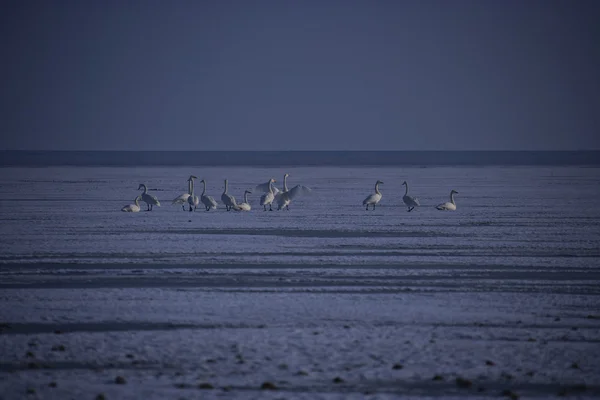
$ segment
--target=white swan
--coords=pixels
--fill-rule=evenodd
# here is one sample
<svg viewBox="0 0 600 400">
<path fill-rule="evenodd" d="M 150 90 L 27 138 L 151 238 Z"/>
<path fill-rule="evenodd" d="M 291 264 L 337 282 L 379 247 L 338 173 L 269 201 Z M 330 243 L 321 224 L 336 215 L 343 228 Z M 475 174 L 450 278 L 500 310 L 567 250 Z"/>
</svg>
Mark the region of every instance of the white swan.
<svg viewBox="0 0 600 400">
<path fill-rule="evenodd" d="M 275 180 L 271 179 L 267 182 L 256 186 L 255 189 L 256 190 L 262 193 L 267 193 L 270 191 L 270 187 L 271 181 L 275 182 Z M 276 196 L 280 191 L 277 187 L 273 186 L 272 185 L 273 194 Z"/>
<path fill-rule="evenodd" d="M 192 177 L 192 175 L 191 174 L 189 179 L 188 177 L 188 192 L 184 193 L 177 197 L 172 201 L 172 204 L 178 204 L 182 206 L 182 210 L 186 211 L 185 210 L 185 204 L 189 203 L 188 202 L 188 199 L 190 195 L 191 188 L 190 187 L 190 181 Z"/>
<path fill-rule="evenodd" d="M 251 207 L 248 201 L 247 196 L 247 195 L 252 193 L 251 191 L 247 190 L 244 193 L 244 202 L 238 204 L 236 210 L 239 211 L 250 211 L 251 209 Z"/>
<path fill-rule="evenodd" d="M 311 192 L 311 189 L 307 187 L 302 185 L 298 185 L 294 186 L 291 190 L 288 190 L 287 183 L 287 177 L 290 175 L 286 173 L 284 176 L 283 191 L 275 195 L 275 199 L 278 205 L 278 210 L 285 208 L 289 211 L 289 205 L 293 199 L 301 194 L 307 194 Z"/>
<path fill-rule="evenodd" d="M 217 207 L 217 203 L 213 197 L 206 195 L 206 182 L 204 179 L 200 181 L 204 185 L 202 195 L 201 193 L 200 199 L 203 204 L 204 204 L 206 211 L 209 211 L 211 209 L 216 209 Z"/>
<path fill-rule="evenodd" d="M 200 200 L 198 196 L 194 195 L 194 179 L 197 179 L 197 177 L 192 175 L 191 174 L 188 180 L 189 190 L 189 196 L 187 200 L 187 201 L 189 205 L 189 210 L 190 212 L 195 211 L 195 210 L 199 204 Z M 193 209 L 191 208 L 194 207 Z"/>
<path fill-rule="evenodd" d="M 227 193 L 228 189 L 228 181 L 229 180 L 225 179 L 224 184 L 225 184 L 225 188 L 223 193 L 221 197 L 222 202 L 225 204 L 227 212 L 228 211 L 237 208 L 235 197 Z"/>
<path fill-rule="evenodd" d="M 403 196 L 403 200 L 405 204 L 406 204 L 408 208 L 408 212 L 412 211 L 415 207 L 420 206 L 420 204 L 418 198 L 414 197 L 408 195 L 409 189 L 408 184 L 405 180 L 402 185 L 405 185 L 406 187 L 405 195 Z"/>
<path fill-rule="evenodd" d="M 260 201 L 260 205 L 263 205 L 264 209 L 265 212 L 266 210 L 266 205 L 269 205 L 270 209 L 271 212 L 272 210 L 272 203 L 275 197 L 274 192 L 273 184 L 275 181 L 275 179 L 270 179 L 269 184 L 269 191 L 261 196 Z"/>
<path fill-rule="evenodd" d="M 458 192 L 454 190 L 451 190 L 450 195 L 450 202 L 447 202 L 440 204 L 436 206 L 436 209 L 441 210 L 455 211 L 456 209 L 456 204 L 454 198 L 454 194 L 458 194 Z"/>
<path fill-rule="evenodd" d="M 146 211 L 152 211 L 154 205 L 159 206 L 160 208 L 160 203 L 156 196 L 155 196 L 148 194 L 148 190 L 145 184 L 140 184 L 138 188 L 138 190 L 142 189 L 144 190 L 142 194 L 141 195 L 141 200 L 147 203 L 148 207 Z"/>
<path fill-rule="evenodd" d="M 139 200 L 141 199 L 141 196 L 138 195 L 134 200 L 134 204 L 130 204 L 125 206 L 121 209 L 121 211 L 126 212 L 139 212 L 140 210 Z"/>
<path fill-rule="evenodd" d="M 366 205 L 366 210 L 370 209 L 369 208 L 369 205 L 373 205 L 373 210 L 375 209 L 375 205 L 380 201 L 382 197 L 382 193 L 379 190 L 379 185 L 384 183 L 382 181 L 378 180 L 377 181 L 375 185 L 375 193 L 374 193 L 370 195 L 363 201 L 363 205 Z"/>
</svg>

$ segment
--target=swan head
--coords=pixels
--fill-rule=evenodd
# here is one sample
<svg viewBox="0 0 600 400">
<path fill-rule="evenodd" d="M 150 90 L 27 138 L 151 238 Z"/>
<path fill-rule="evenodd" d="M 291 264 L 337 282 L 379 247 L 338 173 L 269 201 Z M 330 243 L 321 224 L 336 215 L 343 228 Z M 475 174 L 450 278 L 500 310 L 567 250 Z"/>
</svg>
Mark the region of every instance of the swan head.
<svg viewBox="0 0 600 400">
<path fill-rule="evenodd" d="M 277 181 L 273 178 L 271 178 L 270 181 L 270 183 L 274 183 Z"/>
<path fill-rule="evenodd" d="M 289 173 L 286 173 L 284 176 L 284 178 L 286 178 L 290 176 Z"/>
<path fill-rule="evenodd" d="M 451 190 L 451 194 L 457 194 L 459 193 L 455 190 Z"/>
<path fill-rule="evenodd" d="M 188 177 L 188 181 L 192 181 L 194 179 L 199 179 L 195 176 L 193 175 L 190 175 L 189 179 Z"/>
<path fill-rule="evenodd" d="M 376 184 L 384 184 L 384 182 L 379 180 L 377 180 Z"/>
<path fill-rule="evenodd" d="M 138 189 L 136 190 L 140 190 L 145 188 L 145 184 L 139 184 Z"/>
<path fill-rule="evenodd" d="M 407 185 L 407 182 L 405 181 L 401 184 L 403 185 Z"/>
<path fill-rule="evenodd" d="M 247 194 L 251 194 L 252 192 L 248 190 L 244 190 L 246 191 L 243 193 Z"/>
</svg>

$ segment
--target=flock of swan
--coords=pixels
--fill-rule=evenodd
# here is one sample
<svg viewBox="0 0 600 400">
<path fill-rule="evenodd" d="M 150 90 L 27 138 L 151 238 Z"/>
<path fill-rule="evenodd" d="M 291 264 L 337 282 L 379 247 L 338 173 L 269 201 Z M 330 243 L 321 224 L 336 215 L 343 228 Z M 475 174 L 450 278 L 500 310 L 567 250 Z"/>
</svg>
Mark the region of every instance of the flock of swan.
<svg viewBox="0 0 600 400">
<path fill-rule="evenodd" d="M 276 180 L 272 178 L 265 183 L 257 185 L 255 189 L 261 191 L 260 204 L 265 212 L 268 206 L 270 211 L 273 211 L 273 204 L 276 204 L 278 210 L 289 210 L 289 206 L 292 201 L 300 195 L 309 193 L 313 190 L 303 185 L 297 185 L 288 190 L 287 179 L 290 175 L 286 173 L 283 180 L 283 189 L 281 190 L 274 186 Z M 171 204 L 181 205 L 184 211 L 187 203 L 190 212 L 195 211 L 202 202 L 206 212 L 217 208 L 218 203 L 213 197 L 206 194 L 207 181 L 203 179 L 199 182 L 203 184 L 203 190 L 201 196 L 196 196 L 194 188 L 194 180 L 199 179 L 195 176 L 191 174 L 188 180 L 188 189 L 187 193 L 183 193 L 173 200 Z M 141 209 L 139 202 L 141 200 L 147 204 L 147 211 L 152 211 L 154 206 L 160 207 L 160 202 L 156 196 L 149 194 L 146 184 L 140 184 L 138 190 L 144 191 L 134 199 L 134 204 L 130 204 L 123 207 L 120 211 L 129 212 L 139 212 Z M 224 179 L 224 191 L 221 196 L 221 201 L 225 206 L 227 211 L 251 211 L 251 206 L 248 200 L 248 195 L 253 191 L 247 190 L 243 194 L 244 199 L 242 203 L 238 203 L 235 197 L 228 193 L 228 180 Z"/>
<path fill-rule="evenodd" d="M 265 210 L 273 211 L 273 202 L 277 205 L 278 210 L 289 209 L 290 202 L 301 195 L 311 193 L 311 189 L 303 185 L 297 185 L 288 190 L 287 181 L 289 174 L 285 173 L 283 181 L 283 189 L 279 190 L 274 184 L 276 180 L 272 178 L 267 182 L 257 185 L 255 189 L 261 192 L 260 204 Z M 199 179 L 191 174 L 188 180 L 188 191 L 173 199 L 172 204 L 181 206 L 184 211 L 187 203 L 189 212 L 195 211 L 200 204 L 208 211 L 216 209 L 218 204 L 214 198 L 206 194 L 207 182 L 203 179 L 199 182 L 203 184 L 203 190 L 201 196 L 196 196 L 194 188 L 194 180 Z M 154 206 L 160 207 L 160 202 L 156 196 L 149 194 L 146 184 L 140 184 L 138 190 L 144 191 L 134 199 L 134 204 L 125 205 L 120 211 L 127 212 L 139 212 L 141 208 L 139 203 L 140 199 L 147 204 L 147 211 L 152 211 Z M 228 180 L 224 179 L 224 191 L 221 196 L 221 200 L 227 211 L 250 211 L 251 207 L 247 196 L 253 192 L 247 189 L 243 194 L 244 199 L 242 203 L 237 203 L 236 198 L 228 193 Z M 374 211 L 376 205 L 383 199 L 378 186 L 384 183 L 378 179 L 375 184 L 375 193 L 370 194 L 362 203 L 368 211 L 370 205 Z M 420 206 L 418 198 L 409 195 L 409 186 L 405 180 L 402 185 L 405 186 L 405 193 L 403 197 L 403 201 L 409 212 Z M 453 189 L 450 193 L 450 201 L 437 205 L 436 209 L 443 211 L 456 211 L 456 206 L 454 195 L 459 193 Z"/>
<path fill-rule="evenodd" d="M 379 189 L 379 185 L 384 183 L 377 179 L 375 186 L 375 192 L 363 200 L 363 205 L 366 205 L 366 210 L 369 210 L 369 206 L 372 205 L 372 210 L 376 209 L 375 208 L 376 204 L 378 204 L 382 197 L 382 194 Z M 406 187 L 403 199 L 404 204 L 408 207 L 407 211 L 409 212 L 413 210 L 420 205 L 418 198 L 409 195 L 409 188 L 408 183 L 405 181 L 401 184 Z M 454 195 L 459 193 L 455 190 L 451 190 L 450 195 L 450 201 L 437 205 L 435 208 L 441 211 L 456 211 L 456 205 Z"/>
</svg>

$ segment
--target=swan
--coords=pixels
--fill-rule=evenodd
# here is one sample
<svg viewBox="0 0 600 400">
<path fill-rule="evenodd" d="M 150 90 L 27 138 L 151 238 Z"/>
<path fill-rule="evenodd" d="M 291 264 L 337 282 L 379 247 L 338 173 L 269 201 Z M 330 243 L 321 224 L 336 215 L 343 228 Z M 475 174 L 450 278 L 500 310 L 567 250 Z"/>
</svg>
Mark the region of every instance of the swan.
<svg viewBox="0 0 600 400">
<path fill-rule="evenodd" d="M 272 210 L 272 203 L 275 197 L 274 192 L 273 184 L 275 181 L 275 179 L 270 179 L 269 184 L 269 191 L 261 196 L 260 201 L 260 205 L 263 205 L 264 209 L 265 212 L 266 210 L 266 205 L 269 205 L 270 209 L 271 212 Z"/>
<path fill-rule="evenodd" d="M 223 193 L 221 197 L 222 202 L 225 204 L 227 212 L 228 211 L 237 208 L 235 197 L 227 193 L 228 189 L 228 181 L 229 180 L 225 179 L 225 188 Z"/>
<path fill-rule="evenodd" d="M 134 200 L 134 204 L 130 204 L 125 206 L 121 209 L 121 211 L 126 212 L 139 212 L 140 210 L 139 200 L 141 199 L 141 196 L 138 195 Z"/>
<path fill-rule="evenodd" d="M 271 181 L 275 182 L 276 181 L 272 179 L 267 182 L 256 186 L 255 189 L 256 190 L 263 193 L 267 193 L 270 191 L 270 187 Z M 272 187 L 274 196 L 275 196 L 281 191 L 276 187 L 274 186 Z"/>
<path fill-rule="evenodd" d="M 200 197 L 201 202 L 205 205 L 206 211 L 208 211 L 211 209 L 216 209 L 217 207 L 217 203 L 214 199 L 213 197 L 206 195 L 206 182 L 204 179 L 199 182 L 203 183 L 203 191 Z"/>
<path fill-rule="evenodd" d="M 366 210 L 370 209 L 369 208 L 369 205 L 373 205 L 373 210 L 375 209 L 375 205 L 380 201 L 382 197 L 382 193 L 379 190 L 379 185 L 384 183 L 382 181 L 378 180 L 377 181 L 375 185 L 375 193 L 374 193 L 370 195 L 363 201 L 363 205 L 366 205 Z"/>
<path fill-rule="evenodd" d="M 274 200 L 276 200 L 278 205 L 278 210 L 285 208 L 289 211 L 289 205 L 294 198 L 301 194 L 307 194 L 311 192 L 311 189 L 307 187 L 302 185 L 298 185 L 294 186 L 291 190 L 288 190 L 287 183 L 287 177 L 290 175 L 286 173 L 284 176 L 283 192 L 281 192 L 276 195 Z"/>
<path fill-rule="evenodd" d="M 199 204 L 200 200 L 198 196 L 194 195 L 194 179 L 198 179 L 196 178 L 198 177 L 191 175 L 188 180 L 189 190 L 189 196 L 187 200 L 187 201 L 189 205 L 189 210 L 190 212 L 195 211 L 195 210 Z M 192 210 L 192 206 L 194 207 Z"/>
<path fill-rule="evenodd" d="M 188 177 L 188 192 L 184 193 L 177 197 L 172 201 L 172 204 L 179 204 L 182 206 L 182 210 L 186 211 L 185 210 L 185 204 L 187 204 L 191 189 L 190 186 L 190 180 L 192 179 L 192 175 L 191 174 L 189 179 Z"/>
<path fill-rule="evenodd" d="M 410 196 L 408 194 L 409 189 L 408 184 L 405 180 L 402 185 L 406 185 L 406 191 L 404 197 L 403 195 L 403 200 L 405 204 L 406 204 L 408 208 L 408 212 L 412 211 L 415 207 L 420 206 L 420 204 L 418 198 Z"/>
<path fill-rule="evenodd" d="M 159 206 L 160 208 L 160 203 L 156 196 L 155 196 L 148 194 L 148 190 L 146 185 L 144 184 L 140 184 L 138 188 L 138 190 L 144 189 L 142 190 L 144 190 L 142 194 L 141 195 L 141 200 L 147 203 L 148 207 L 146 211 L 152 211 L 154 205 Z"/>
<path fill-rule="evenodd" d="M 443 203 L 436 206 L 436 209 L 441 210 L 455 211 L 456 209 L 456 204 L 454 198 L 454 194 L 458 194 L 458 192 L 454 190 L 451 190 L 450 195 L 450 202 Z"/>
<path fill-rule="evenodd" d="M 244 193 L 244 202 L 240 203 L 236 209 L 238 211 L 250 211 L 251 209 L 251 207 L 248 201 L 247 196 L 247 195 L 252 193 L 251 191 L 247 190 Z"/>
</svg>

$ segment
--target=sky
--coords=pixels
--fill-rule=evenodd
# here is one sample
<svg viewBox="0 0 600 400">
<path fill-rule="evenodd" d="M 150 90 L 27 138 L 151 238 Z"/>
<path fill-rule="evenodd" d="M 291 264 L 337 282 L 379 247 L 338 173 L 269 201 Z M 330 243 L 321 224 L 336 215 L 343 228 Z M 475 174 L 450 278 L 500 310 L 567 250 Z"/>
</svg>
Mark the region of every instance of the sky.
<svg viewBox="0 0 600 400">
<path fill-rule="evenodd" d="M 510 0 L 374 0 L 170 1 L 148 0 L 3 0 L 0 4 L 0 80 L 0 150 L 516 150 L 600 150 L 600 1 Z"/>
</svg>

